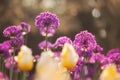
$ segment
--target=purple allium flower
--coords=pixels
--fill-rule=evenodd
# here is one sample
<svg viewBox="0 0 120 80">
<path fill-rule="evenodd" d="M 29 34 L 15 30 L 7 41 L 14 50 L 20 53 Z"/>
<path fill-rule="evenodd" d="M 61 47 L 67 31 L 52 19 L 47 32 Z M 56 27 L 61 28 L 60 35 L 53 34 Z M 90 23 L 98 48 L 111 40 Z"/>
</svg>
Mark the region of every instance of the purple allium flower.
<svg viewBox="0 0 120 80">
<path fill-rule="evenodd" d="M 79 55 L 91 55 L 91 53 L 95 48 L 97 44 L 96 43 L 95 37 L 90 33 L 86 29 L 85 31 L 82 31 L 76 35 L 73 44 L 77 52 L 78 52 Z M 83 53 L 84 53 L 84 54 Z M 86 53 L 86 54 L 85 54 Z"/>
<path fill-rule="evenodd" d="M 14 65 L 14 68 L 12 68 L 17 71 L 20 72 L 20 70 L 19 67 L 17 66 L 17 62 L 15 61 L 15 59 L 13 60 L 13 57 L 9 57 L 9 58 L 5 59 L 5 68 L 10 69 L 12 67 L 12 63 Z M 14 57 L 14 58 L 16 58 Z M 13 61 L 13 62 L 12 62 Z"/>
<path fill-rule="evenodd" d="M 99 45 L 97 45 L 94 50 L 94 53 L 101 53 L 103 50 L 103 48 Z"/>
<path fill-rule="evenodd" d="M 46 49 L 46 40 L 43 41 L 38 44 L 39 49 L 43 50 Z M 47 41 L 47 48 L 50 49 L 51 49 L 53 45 L 52 44 L 51 42 Z"/>
<path fill-rule="evenodd" d="M 8 41 L 4 41 L 4 42 L 0 44 L 0 54 L 5 54 L 3 56 L 6 58 L 10 56 L 9 51 L 9 50 L 11 47 L 10 42 Z"/>
<path fill-rule="evenodd" d="M 116 48 L 118 49 L 113 49 L 108 52 L 107 54 L 107 58 L 109 58 L 109 62 L 112 63 L 120 64 L 120 49 Z"/>
<path fill-rule="evenodd" d="M 101 65 L 104 61 L 105 56 L 103 54 L 97 53 L 96 54 L 92 54 L 91 58 L 90 59 L 90 63 L 101 63 Z"/>
<path fill-rule="evenodd" d="M 23 35 L 24 35 L 30 32 L 30 25 L 29 24 L 25 22 L 21 22 L 19 26 L 18 26 L 21 30 Z"/>
<path fill-rule="evenodd" d="M 57 39 L 55 43 L 54 42 L 54 47 L 61 47 L 66 43 L 72 44 L 72 40 L 68 37 L 67 36 L 63 36 L 58 38 Z"/>
<path fill-rule="evenodd" d="M 1 72 L 0 73 L 0 80 L 9 80 L 9 79 L 7 75 Z"/>
<path fill-rule="evenodd" d="M 37 54 L 35 55 L 34 56 L 34 62 L 36 62 L 40 57 L 41 56 Z"/>
<path fill-rule="evenodd" d="M 15 39 L 11 39 L 10 43 L 12 44 L 10 45 L 16 49 L 19 49 L 24 43 L 24 39 L 22 38 L 13 38 Z"/>
<path fill-rule="evenodd" d="M 45 34 L 49 34 L 47 36 L 51 36 L 54 34 L 56 29 L 59 25 L 59 20 L 56 15 L 50 12 L 42 12 L 41 14 L 36 17 L 35 23 L 36 27 L 40 30 L 40 33 L 44 36 L 45 36 L 47 35 Z"/>
<path fill-rule="evenodd" d="M 107 56 L 109 56 L 113 54 L 120 53 L 120 49 L 118 48 L 114 48 L 116 49 L 112 49 L 107 52 Z"/>
<path fill-rule="evenodd" d="M 21 36 L 21 32 L 20 28 L 19 28 L 16 26 L 8 26 L 10 27 L 5 28 L 3 32 L 3 35 L 6 37 L 20 37 Z"/>
</svg>

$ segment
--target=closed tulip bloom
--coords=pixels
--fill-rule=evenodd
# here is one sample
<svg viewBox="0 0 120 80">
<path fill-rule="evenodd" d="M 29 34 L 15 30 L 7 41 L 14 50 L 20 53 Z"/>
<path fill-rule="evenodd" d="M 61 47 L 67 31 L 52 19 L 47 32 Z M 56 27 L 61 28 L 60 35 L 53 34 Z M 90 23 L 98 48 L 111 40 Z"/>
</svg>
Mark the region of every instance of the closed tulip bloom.
<svg viewBox="0 0 120 80">
<path fill-rule="evenodd" d="M 66 43 L 63 48 L 62 51 L 61 57 L 62 63 L 63 66 L 69 69 L 71 69 L 75 67 L 78 61 L 79 57 L 75 50 L 73 46 L 67 43 Z"/>
<path fill-rule="evenodd" d="M 36 69 L 36 73 L 35 78 L 34 80 L 70 80 L 70 75 L 68 70 L 63 66 L 61 64 L 60 58 L 54 56 L 54 53 L 48 50 L 49 51 L 46 51 L 42 53 L 40 58 L 37 63 Z"/>
<path fill-rule="evenodd" d="M 30 50 L 27 46 L 23 45 L 21 48 L 19 53 L 18 54 L 18 66 L 21 70 L 26 71 L 30 71 L 33 67 L 33 61 L 34 57 L 33 59 L 31 48 Z"/>
<path fill-rule="evenodd" d="M 115 64 L 111 64 L 107 65 L 107 66 L 102 72 L 100 78 L 100 80 L 120 80 L 120 73 L 117 72 L 117 69 Z"/>
</svg>

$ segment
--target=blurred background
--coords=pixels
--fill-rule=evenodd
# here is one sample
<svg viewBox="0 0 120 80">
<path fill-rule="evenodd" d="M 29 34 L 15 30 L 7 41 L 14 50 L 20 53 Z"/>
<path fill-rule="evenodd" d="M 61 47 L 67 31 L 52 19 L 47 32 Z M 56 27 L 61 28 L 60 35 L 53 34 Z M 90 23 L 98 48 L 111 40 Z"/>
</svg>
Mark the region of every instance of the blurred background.
<svg viewBox="0 0 120 80">
<path fill-rule="evenodd" d="M 45 39 L 39 33 L 34 24 L 35 18 L 40 12 L 46 11 L 50 11 L 54 13 L 59 17 L 60 21 L 60 26 L 57 31 L 57 32 L 54 37 L 48 39 L 53 43 L 54 43 L 57 38 L 58 37 L 67 35 L 65 36 L 67 36 L 74 40 L 74 36 L 82 30 L 87 30 L 92 33 L 96 36 L 97 43 L 101 45 L 104 49 L 104 53 L 105 53 L 110 49 L 118 47 L 120 48 L 120 0 L 0 0 L 0 41 L 1 43 L 2 41 L 8 39 L 3 37 L 2 32 L 7 26 L 12 25 L 19 25 L 21 21 L 22 22 L 24 21 L 30 24 L 32 29 L 31 33 L 28 36 L 28 46 L 33 49 L 34 53 L 40 53 L 38 47 L 38 43 Z"/>
</svg>

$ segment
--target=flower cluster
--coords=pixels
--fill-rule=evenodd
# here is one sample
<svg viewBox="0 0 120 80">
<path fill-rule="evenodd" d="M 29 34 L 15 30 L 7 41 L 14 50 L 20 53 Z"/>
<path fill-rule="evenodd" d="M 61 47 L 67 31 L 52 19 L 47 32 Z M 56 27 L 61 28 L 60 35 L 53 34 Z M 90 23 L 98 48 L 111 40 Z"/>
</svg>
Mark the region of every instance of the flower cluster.
<svg viewBox="0 0 120 80">
<path fill-rule="evenodd" d="M 40 32 L 40 33 L 44 38 L 45 36 L 45 40 L 41 41 L 38 43 L 38 47 L 40 50 L 40 54 L 32 54 L 34 53 L 31 48 L 27 47 L 26 43 L 25 42 L 27 38 L 25 38 L 30 31 L 30 26 L 29 24 L 25 22 L 21 22 L 18 26 L 12 25 L 14 26 L 8 26 L 8 27 L 4 29 L 3 34 L 4 36 L 9 38 L 10 39 L 5 41 L 1 43 L 0 44 L 0 80 L 14 80 L 14 76 L 12 75 L 20 76 L 21 80 L 120 80 L 120 49 L 118 48 L 110 50 L 106 55 L 102 54 L 103 49 L 96 41 L 95 36 L 87 30 L 81 31 L 77 34 L 76 33 L 75 37 L 73 41 L 68 37 L 66 36 L 58 37 L 54 43 L 52 43 L 47 39 L 49 38 L 55 34 L 56 30 L 60 24 L 59 25 L 59 20 L 56 15 L 52 13 L 47 11 L 48 12 L 43 12 L 38 15 L 35 19 L 35 25 Z M 10 76 L 8 78 L 7 74 L 8 75 Z M 18 74 L 13 74 L 15 73 L 17 73 Z"/>
</svg>

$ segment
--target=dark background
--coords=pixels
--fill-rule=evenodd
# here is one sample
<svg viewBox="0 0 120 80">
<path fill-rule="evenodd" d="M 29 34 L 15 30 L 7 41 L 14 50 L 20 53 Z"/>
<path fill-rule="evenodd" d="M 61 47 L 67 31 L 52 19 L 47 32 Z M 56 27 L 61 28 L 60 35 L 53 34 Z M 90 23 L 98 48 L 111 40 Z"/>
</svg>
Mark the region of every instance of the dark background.
<svg viewBox="0 0 120 80">
<path fill-rule="evenodd" d="M 40 12 L 46 11 L 50 11 L 54 13 L 59 17 L 60 21 L 60 26 L 57 31 L 57 32 L 54 37 L 48 39 L 53 43 L 58 38 L 56 37 L 65 36 L 65 35 L 72 38 L 70 39 L 74 40 L 75 33 L 76 34 L 82 30 L 87 30 L 95 35 L 98 43 L 99 44 L 104 48 L 104 53 L 105 53 L 110 49 L 118 47 L 120 47 L 120 0 L 0 0 L 0 41 L 1 43 L 2 41 L 8 39 L 3 37 L 2 32 L 7 26 L 14 25 L 19 25 L 19 23 L 23 21 L 28 22 L 31 26 L 32 30 L 30 34 L 28 36 L 28 46 L 33 49 L 34 53 L 40 53 L 39 49 L 38 48 L 38 43 L 45 39 L 38 33 L 40 32 L 36 29 L 34 24 L 35 18 Z"/>
</svg>

